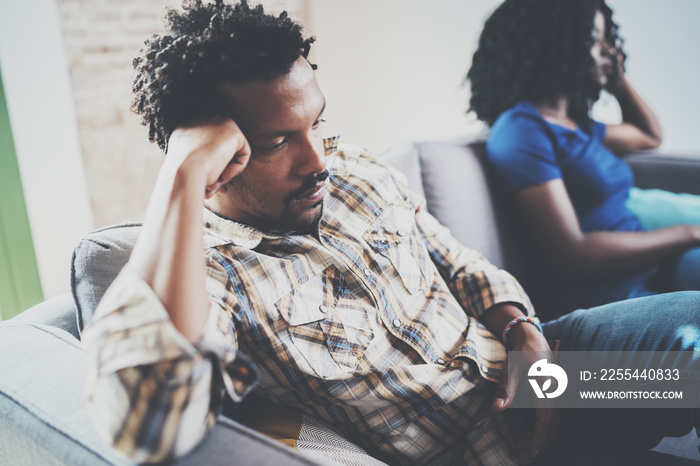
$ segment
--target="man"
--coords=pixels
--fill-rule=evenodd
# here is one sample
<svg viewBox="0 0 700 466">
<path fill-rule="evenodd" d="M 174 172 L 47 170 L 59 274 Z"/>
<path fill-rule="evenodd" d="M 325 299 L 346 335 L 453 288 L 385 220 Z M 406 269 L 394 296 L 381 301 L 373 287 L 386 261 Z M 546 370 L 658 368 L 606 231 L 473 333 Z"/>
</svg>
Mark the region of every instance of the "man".
<svg viewBox="0 0 700 466">
<path fill-rule="evenodd" d="M 106 294 L 84 339 L 92 359 L 89 398 L 96 424 L 117 449 L 137 460 L 157 461 L 179 456 L 190 450 L 212 425 L 225 397 L 240 400 L 258 379 L 256 391 L 275 403 L 294 407 L 328 423 L 378 457 L 395 464 L 516 464 L 518 453 L 528 459 L 537 454 L 546 433 L 547 411 L 538 411 L 534 438 L 519 450 L 516 442 L 523 420 L 507 407 L 512 400 L 518 377 L 499 385 L 507 348 L 552 357 L 526 294 L 509 274 L 495 268 L 476 252 L 463 247 L 425 211 L 424 202 L 408 191 L 401 178 L 357 148 L 337 146 L 337 138 L 323 139 L 321 133 L 325 100 L 307 58 L 311 42 L 285 14 L 275 18 L 243 3 L 231 7 L 219 1 L 209 5 L 197 3 L 183 13 L 169 12 L 169 30 L 152 38 L 136 63 L 134 107 L 149 128 L 149 137 L 167 151 L 138 240 L 129 263 Z M 691 294 L 587 312 L 545 326 L 572 349 L 598 348 L 621 331 L 605 325 L 604 315 L 614 311 L 626 323 L 638 312 L 656 323 L 652 310 L 661 305 L 670 312 L 690 309 L 677 322 L 700 326 L 698 295 Z M 677 337 L 670 330 L 658 336 L 658 347 L 669 347 Z"/>
</svg>

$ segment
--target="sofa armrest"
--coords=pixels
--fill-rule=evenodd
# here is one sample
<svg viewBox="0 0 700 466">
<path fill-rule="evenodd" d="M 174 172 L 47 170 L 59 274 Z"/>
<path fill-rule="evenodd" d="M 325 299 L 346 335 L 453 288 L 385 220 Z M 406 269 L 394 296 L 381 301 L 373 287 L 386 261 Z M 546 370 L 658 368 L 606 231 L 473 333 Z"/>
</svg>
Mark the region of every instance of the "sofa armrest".
<svg viewBox="0 0 700 466">
<path fill-rule="evenodd" d="M 1 464 L 16 464 L 126 465 L 131 463 L 120 457 L 98 437 L 89 415 L 85 393 L 87 370 L 87 356 L 74 336 L 57 328 L 31 324 L 4 324 L 0 328 L 0 440 Z M 222 464 L 246 464 L 318 465 L 325 464 L 226 418 L 220 417 L 212 431 L 193 451 L 178 461 L 177 465 Z"/>
<path fill-rule="evenodd" d="M 74 249 L 70 271 L 71 289 L 77 310 L 77 325 L 80 333 L 90 322 L 94 312 L 107 289 L 128 261 L 133 247 L 140 231 L 140 223 L 125 223 L 106 227 L 88 233 L 82 237 Z"/>
<path fill-rule="evenodd" d="M 70 293 L 65 293 L 40 303 L 24 311 L 18 315 L 2 323 L 2 325 L 34 324 L 39 325 L 43 325 L 57 328 L 67 332 L 77 339 L 79 339 L 75 305 L 72 297 Z"/>
<path fill-rule="evenodd" d="M 700 195 L 700 155 L 676 155 L 653 152 L 641 152 L 628 154 L 623 157 L 633 170 L 635 177 L 635 185 L 640 188 L 647 189 L 659 189 L 679 193 L 687 193 Z"/>
</svg>

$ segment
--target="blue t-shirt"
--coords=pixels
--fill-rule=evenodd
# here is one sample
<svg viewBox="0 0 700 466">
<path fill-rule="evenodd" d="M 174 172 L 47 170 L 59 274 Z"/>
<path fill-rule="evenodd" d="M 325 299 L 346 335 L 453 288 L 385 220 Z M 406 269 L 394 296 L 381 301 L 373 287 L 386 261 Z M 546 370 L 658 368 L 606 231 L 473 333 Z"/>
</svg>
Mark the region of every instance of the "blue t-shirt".
<svg viewBox="0 0 700 466">
<path fill-rule="evenodd" d="M 547 122 L 530 102 L 521 102 L 500 115 L 492 127 L 487 144 L 488 161 L 501 189 L 510 197 L 520 190 L 559 178 L 563 180 L 583 232 L 600 231 L 644 231 L 639 219 L 625 206 L 634 178 L 630 168 L 603 145 L 606 125 L 591 120 L 588 131 L 579 128 L 575 130 Z M 652 268 L 621 276 L 589 281 L 574 280 L 559 275 L 544 258 L 537 243 L 533 241 L 528 261 L 531 266 L 527 282 L 532 284 L 530 292 L 539 312 L 544 311 L 546 317 L 563 314 L 579 307 L 589 307 L 628 297 L 631 291 L 646 283 L 653 272 Z"/>
<path fill-rule="evenodd" d="M 521 102 L 499 116 L 492 128 L 487 145 L 489 160 L 503 189 L 509 194 L 533 186 L 559 178 L 563 180 L 579 221 L 582 231 L 642 231 L 643 227 L 635 215 L 624 206 L 633 183 L 633 176 L 630 168 L 603 145 L 605 125 L 598 122 L 591 122 L 590 133 L 580 128 L 574 130 L 546 122 L 531 103 Z"/>
</svg>

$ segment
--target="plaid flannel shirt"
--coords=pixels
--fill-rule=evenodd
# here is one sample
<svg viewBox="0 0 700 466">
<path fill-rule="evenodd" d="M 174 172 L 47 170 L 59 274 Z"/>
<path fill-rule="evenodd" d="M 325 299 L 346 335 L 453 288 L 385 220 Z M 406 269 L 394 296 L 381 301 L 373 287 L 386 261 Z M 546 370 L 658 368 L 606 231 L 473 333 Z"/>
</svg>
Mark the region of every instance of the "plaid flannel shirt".
<svg viewBox="0 0 700 466">
<path fill-rule="evenodd" d="M 505 347 L 476 320 L 495 303 L 515 303 L 531 316 L 535 316 L 527 296 L 512 276 L 488 263 L 480 254 L 459 244 L 425 209 L 425 201 L 407 190 L 403 177 L 353 146 L 337 147 L 337 137 L 325 140 L 330 174 L 318 235 L 298 235 L 291 232 L 263 232 L 204 211 L 204 241 L 208 266 L 207 288 L 211 305 L 203 339 L 193 345 L 174 329 L 163 306 L 148 285 L 125 268 L 103 299 L 84 338 L 91 362 L 88 394 L 93 415 L 116 447 L 138 460 L 168 458 L 186 453 L 212 427 L 225 392 L 238 401 L 257 382 L 256 390 L 276 403 L 296 407 L 328 422 L 377 456 L 408 464 L 515 464 L 504 417 L 490 413 L 493 383 L 499 380 Z"/>
</svg>

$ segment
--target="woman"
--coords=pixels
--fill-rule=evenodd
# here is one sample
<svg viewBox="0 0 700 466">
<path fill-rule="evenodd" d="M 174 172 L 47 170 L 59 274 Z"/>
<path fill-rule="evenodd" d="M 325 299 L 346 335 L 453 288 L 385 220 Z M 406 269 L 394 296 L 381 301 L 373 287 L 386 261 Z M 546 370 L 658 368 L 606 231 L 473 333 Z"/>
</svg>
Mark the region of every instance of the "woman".
<svg viewBox="0 0 700 466">
<path fill-rule="evenodd" d="M 610 9 L 603 0 L 505 0 L 486 22 L 468 76 L 472 86 L 471 108 L 479 118 L 492 126 L 487 146 L 489 161 L 499 183 L 520 212 L 528 240 L 536 246 L 529 249 L 530 274 L 524 280 L 541 316 L 548 320 L 581 307 L 586 308 L 610 302 L 668 291 L 700 288 L 700 227 L 686 224 L 648 231 L 627 205 L 633 178 L 630 168 L 613 154 L 658 147 L 663 137 L 656 116 L 628 82 L 623 72 L 625 56 Z M 613 93 L 621 106 L 623 122 L 606 126 L 589 118 L 589 109 L 604 88 Z"/>
</svg>

